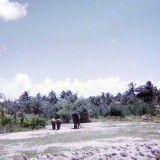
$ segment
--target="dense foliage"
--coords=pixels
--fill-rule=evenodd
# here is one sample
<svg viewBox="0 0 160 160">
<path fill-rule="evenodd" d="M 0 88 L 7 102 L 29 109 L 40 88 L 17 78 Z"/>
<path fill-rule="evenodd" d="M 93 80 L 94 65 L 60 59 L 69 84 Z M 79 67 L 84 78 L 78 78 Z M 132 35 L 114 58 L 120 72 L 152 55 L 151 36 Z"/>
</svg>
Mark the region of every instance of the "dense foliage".
<svg viewBox="0 0 160 160">
<path fill-rule="evenodd" d="M 52 91 L 47 95 L 41 95 L 39 92 L 35 97 L 30 96 L 26 90 L 18 99 L 13 101 L 4 99 L 0 104 L 0 131 L 2 132 L 6 131 L 7 132 L 15 131 L 15 128 L 29 128 L 36 129 L 45 126 L 48 119 L 55 118 L 60 118 L 67 123 L 71 121 L 71 114 L 76 111 L 79 111 L 81 115 L 81 122 L 89 122 L 90 118 L 95 118 L 111 116 L 118 116 L 122 117 L 130 115 L 140 115 L 149 114 L 153 115 L 156 114 L 155 110 L 155 106 L 158 106 L 160 103 L 160 91 L 153 85 L 151 81 L 149 81 L 144 85 L 136 87 L 136 85 L 131 82 L 128 86 L 128 90 L 123 93 L 117 93 L 117 95 L 113 95 L 109 93 L 101 93 L 101 95 L 88 97 L 89 98 L 78 97 L 77 94 L 72 93 L 70 90 L 66 91 L 62 91 L 58 97 L 54 91 Z M 4 97 L 2 93 L 0 96 Z"/>
</svg>

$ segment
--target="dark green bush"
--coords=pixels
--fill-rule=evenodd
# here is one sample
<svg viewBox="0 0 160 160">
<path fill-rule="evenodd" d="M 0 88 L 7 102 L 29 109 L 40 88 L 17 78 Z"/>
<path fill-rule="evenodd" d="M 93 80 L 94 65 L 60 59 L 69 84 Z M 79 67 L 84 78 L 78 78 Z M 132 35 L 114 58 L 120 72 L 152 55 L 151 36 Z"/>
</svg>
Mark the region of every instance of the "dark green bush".
<svg viewBox="0 0 160 160">
<path fill-rule="evenodd" d="M 86 109 L 82 109 L 80 112 L 80 121 L 81 123 L 85 123 L 90 122 L 90 118 L 88 117 L 90 117 L 89 114 L 88 110 Z"/>
<path fill-rule="evenodd" d="M 6 114 L 4 109 L 1 104 L 0 109 L 0 133 L 8 132 L 12 132 L 14 129 L 13 125 L 14 125 L 12 116 Z"/>
<path fill-rule="evenodd" d="M 21 127 L 24 127 L 33 129 L 37 129 L 45 126 L 47 121 L 47 119 L 40 117 L 36 115 L 25 115 L 25 117 L 19 118 L 19 123 Z"/>
<path fill-rule="evenodd" d="M 1 118 L 0 123 L 1 132 L 3 133 L 6 132 L 13 132 L 14 130 L 14 126 L 15 126 L 13 122 L 13 118 L 9 116 L 5 116 L 7 117 Z"/>
<path fill-rule="evenodd" d="M 154 114 L 154 109 L 150 104 L 143 102 L 137 102 L 133 104 L 128 106 L 128 110 L 129 109 L 131 114 L 134 115 L 138 116 L 146 114 Z"/>
<path fill-rule="evenodd" d="M 111 104 L 111 108 L 110 115 L 113 116 L 118 116 L 123 117 L 127 116 L 131 114 L 129 108 L 128 110 L 128 106 L 127 105 L 119 104 Z"/>
</svg>

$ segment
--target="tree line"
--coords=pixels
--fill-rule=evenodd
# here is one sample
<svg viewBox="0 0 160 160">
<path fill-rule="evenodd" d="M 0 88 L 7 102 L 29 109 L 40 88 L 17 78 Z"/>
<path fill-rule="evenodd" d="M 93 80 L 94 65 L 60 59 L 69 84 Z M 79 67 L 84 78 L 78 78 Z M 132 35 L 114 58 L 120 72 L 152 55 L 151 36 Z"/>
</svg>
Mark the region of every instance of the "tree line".
<svg viewBox="0 0 160 160">
<path fill-rule="evenodd" d="M 100 95 L 87 97 L 89 98 L 78 97 L 77 93 L 73 93 L 73 92 L 69 90 L 61 92 L 58 96 L 53 90 L 46 95 L 42 95 L 39 93 L 35 96 L 30 96 L 26 90 L 18 99 L 14 100 L 4 99 L 4 101 L 0 103 L 0 130 L 6 128 L 10 131 L 14 131 L 16 127 L 19 128 L 36 128 L 40 127 L 45 126 L 47 120 L 54 118 L 60 118 L 66 123 L 70 122 L 71 118 L 71 114 L 76 111 L 79 111 L 81 115 L 81 122 L 89 122 L 91 118 L 95 118 L 111 116 L 118 116 L 123 117 L 131 115 L 137 116 L 147 114 L 156 115 L 155 108 L 156 105 L 160 104 L 160 89 L 153 85 L 152 81 L 147 81 L 144 85 L 138 86 L 132 82 L 128 84 L 128 90 L 123 93 L 117 93 L 115 96 L 110 93 L 101 93 Z"/>
</svg>

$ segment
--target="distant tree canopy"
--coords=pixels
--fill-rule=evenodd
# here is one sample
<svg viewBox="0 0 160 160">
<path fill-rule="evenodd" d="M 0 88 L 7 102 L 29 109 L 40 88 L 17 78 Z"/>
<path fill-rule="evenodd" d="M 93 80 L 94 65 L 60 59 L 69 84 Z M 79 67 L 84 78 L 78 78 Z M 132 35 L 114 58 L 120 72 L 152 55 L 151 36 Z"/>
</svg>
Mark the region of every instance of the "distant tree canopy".
<svg viewBox="0 0 160 160">
<path fill-rule="evenodd" d="M 146 84 L 136 87 L 137 85 L 132 82 L 128 84 L 128 90 L 123 93 L 117 93 L 115 96 L 108 92 L 106 93 L 102 92 L 100 95 L 87 97 L 89 98 L 78 97 L 77 93 L 73 93 L 71 90 L 63 91 L 58 95 L 52 90 L 47 95 L 43 95 L 39 93 L 35 96 L 29 96 L 29 92 L 25 91 L 17 100 L 7 100 L 3 94 L 0 94 L 0 98 L 4 98 L 2 102 L 0 102 L 1 106 L 1 116 L 5 114 L 5 115 L 9 115 L 13 117 L 19 117 L 24 119 L 28 115 L 36 115 L 36 116 L 48 119 L 53 118 L 58 118 L 58 117 L 62 118 L 64 122 L 70 122 L 71 118 L 71 114 L 75 111 L 79 111 L 81 115 L 81 122 L 88 122 L 90 117 L 94 118 L 110 116 L 119 116 L 136 115 L 151 114 L 155 114 L 154 110 L 154 106 L 160 103 L 160 91 L 151 81 L 147 81 Z M 20 123 L 25 125 L 22 122 Z"/>
<path fill-rule="evenodd" d="M 152 104 L 153 103 L 157 103 L 155 102 L 156 98 L 157 97 L 158 97 L 160 93 L 157 88 L 157 87 L 153 85 L 151 81 L 147 81 L 146 84 L 137 88 L 136 87 L 137 94 L 137 98 L 138 98 L 144 101 L 145 102 Z"/>
</svg>

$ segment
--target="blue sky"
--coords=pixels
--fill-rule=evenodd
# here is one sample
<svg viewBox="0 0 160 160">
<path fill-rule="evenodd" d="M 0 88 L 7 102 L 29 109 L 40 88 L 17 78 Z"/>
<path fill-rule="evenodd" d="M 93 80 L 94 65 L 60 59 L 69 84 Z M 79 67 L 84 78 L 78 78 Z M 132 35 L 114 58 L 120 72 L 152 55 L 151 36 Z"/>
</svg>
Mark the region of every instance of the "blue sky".
<svg viewBox="0 0 160 160">
<path fill-rule="evenodd" d="M 91 81 L 97 82 L 92 87 L 107 90 L 106 86 L 98 86 L 103 83 L 98 81 L 99 78 L 104 82 L 109 79 L 118 80 L 118 84 L 126 84 L 130 81 L 137 82 L 144 82 L 151 79 L 155 84 L 159 84 L 160 74 L 159 76 L 160 54 L 160 4 L 160 0 L 83 0 L 79 1 L 73 0 L 41 0 L 37 1 L 29 0 L 28 1 L 22 0 L 0 0 L 0 61 L 1 65 L 0 70 L 0 77 L 1 81 L 0 90 L 8 94 L 5 87 L 7 85 L 9 86 L 14 83 L 16 87 L 18 86 L 19 90 L 18 94 L 24 89 L 29 90 L 33 90 L 38 84 L 43 91 L 43 84 L 49 81 L 48 90 L 52 88 L 55 83 L 67 90 L 63 85 L 65 81 L 69 80 L 71 89 L 74 85 L 75 79 L 81 83 L 81 87 L 75 88 L 72 90 L 83 89 L 82 95 L 84 92 L 93 93 L 92 91 L 88 92 L 88 90 L 83 88 L 85 84 Z M 25 84 L 19 86 L 16 78 L 22 76 L 22 81 L 28 80 L 31 85 L 28 89 Z M 101 92 L 96 90 L 95 93 Z"/>
</svg>

